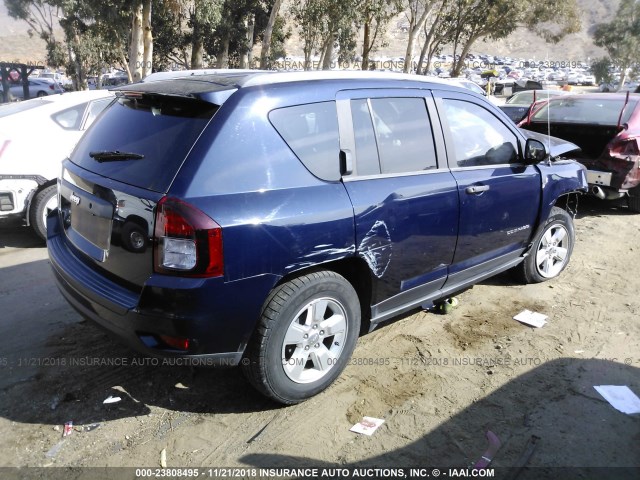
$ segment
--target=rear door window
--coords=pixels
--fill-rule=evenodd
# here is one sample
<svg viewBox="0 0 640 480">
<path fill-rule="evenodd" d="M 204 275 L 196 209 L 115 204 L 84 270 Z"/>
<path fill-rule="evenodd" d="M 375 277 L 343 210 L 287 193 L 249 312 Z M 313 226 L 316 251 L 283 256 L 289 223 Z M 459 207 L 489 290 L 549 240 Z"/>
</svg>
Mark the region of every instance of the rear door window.
<svg viewBox="0 0 640 480">
<path fill-rule="evenodd" d="M 416 172 L 428 169 L 437 168 L 435 148 L 431 126 L 423 98 L 374 98 L 370 100 L 373 122 L 380 159 L 381 173 L 397 173 Z"/>
<path fill-rule="evenodd" d="M 123 96 L 111 105 L 86 133 L 74 152 L 71 158 L 74 163 L 92 172 L 135 186 L 160 192 L 166 192 L 188 153 L 218 107 L 210 103 L 188 98 L 144 94 L 137 96 Z M 143 155 L 142 159 L 123 159 L 98 161 L 90 156 L 90 152 L 116 152 L 114 151 Z"/>
</svg>

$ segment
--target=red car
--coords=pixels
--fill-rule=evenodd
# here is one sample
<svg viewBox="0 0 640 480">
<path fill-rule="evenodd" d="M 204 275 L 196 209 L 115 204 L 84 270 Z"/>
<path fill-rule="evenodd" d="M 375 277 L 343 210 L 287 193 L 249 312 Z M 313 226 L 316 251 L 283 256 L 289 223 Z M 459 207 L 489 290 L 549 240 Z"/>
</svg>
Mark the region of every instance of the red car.
<svg viewBox="0 0 640 480">
<path fill-rule="evenodd" d="M 581 151 L 572 156 L 586 167 L 590 193 L 602 199 L 612 200 L 628 196 L 629 209 L 640 213 L 640 172 L 639 168 L 640 152 L 640 94 L 623 94 L 598 93 L 557 97 L 540 103 L 533 108 L 532 113 L 518 124 L 522 128 L 561 138 L 580 146 Z"/>
</svg>

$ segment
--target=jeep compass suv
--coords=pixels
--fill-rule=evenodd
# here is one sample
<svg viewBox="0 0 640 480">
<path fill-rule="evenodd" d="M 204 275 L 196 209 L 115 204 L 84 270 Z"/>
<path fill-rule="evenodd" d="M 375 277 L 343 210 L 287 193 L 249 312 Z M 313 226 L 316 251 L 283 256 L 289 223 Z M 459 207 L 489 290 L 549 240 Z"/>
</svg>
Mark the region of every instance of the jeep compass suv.
<svg viewBox="0 0 640 480">
<path fill-rule="evenodd" d="M 62 294 L 80 314 L 97 322 L 146 354 L 176 357 L 198 364 L 241 365 L 249 380 L 260 391 L 280 403 L 294 404 L 322 391 L 336 379 L 350 358 L 359 334 L 394 316 L 448 297 L 492 275 L 514 267 L 524 282 L 539 282 L 558 276 L 568 263 L 574 243 L 571 196 L 587 188 L 584 168 L 573 161 L 552 158 L 576 146 L 517 129 L 507 116 L 478 95 L 461 88 L 415 76 L 349 72 L 251 73 L 244 71 L 165 80 L 120 87 L 117 100 L 102 113 L 63 166 L 58 185 L 60 207 L 47 218 L 48 248 L 55 277 Z"/>
</svg>

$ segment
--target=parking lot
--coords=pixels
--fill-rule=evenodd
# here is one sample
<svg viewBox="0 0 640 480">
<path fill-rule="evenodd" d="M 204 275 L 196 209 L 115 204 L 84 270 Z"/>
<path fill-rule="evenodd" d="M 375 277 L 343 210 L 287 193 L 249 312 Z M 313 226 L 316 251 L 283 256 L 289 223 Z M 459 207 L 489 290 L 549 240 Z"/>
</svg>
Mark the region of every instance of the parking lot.
<svg viewBox="0 0 640 480">
<path fill-rule="evenodd" d="M 615 411 L 594 389 L 593 385 L 626 385 L 640 395 L 639 244 L 640 216 L 590 199 L 581 199 L 576 225 L 577 243 L 567 272 L 549 283 L 520 286 L 504 273 L 460 295 L 460 305 L 448 315 L 419 311 L 402 317 L 361 338 L 349 366 L 338 381 L 325 392 L 297 406 L 279 407 L 253 391 L 238 370 L 194 369 L 170 365 L 135 354 L 72 311 L 54 286 L 45 248 L 30 229 L 5 222 L 0 225 L 0 337 L 2 341 L 0 388 L 0 466 L 159 466 L 163 449 L 169 466 L 265 467 L 348 466 L 412 467 L 430 465 L 464 467 L 477 461 L 486 449 L 485 431 L 494 431 L 503 443 L 492 465 L 511 466 L 517 462 L 532 435 L 540 438 L 528 466 L 640 466 L 640 418 Z M 548 323 L 540 329 L 529 328 L 511 319 L 524 308 L 548 315 Z M 386 420 L 371 437 L 357 435 L 348 429 L 365 415 Z M 525 471 L 519 478 L 545 478 L 544 472 Z M 73 420 L 74 432 L 63 439 L 64 423 Z M 121 398 L 117 403 L 103 404 L 109 396 Z"/>
</svg>

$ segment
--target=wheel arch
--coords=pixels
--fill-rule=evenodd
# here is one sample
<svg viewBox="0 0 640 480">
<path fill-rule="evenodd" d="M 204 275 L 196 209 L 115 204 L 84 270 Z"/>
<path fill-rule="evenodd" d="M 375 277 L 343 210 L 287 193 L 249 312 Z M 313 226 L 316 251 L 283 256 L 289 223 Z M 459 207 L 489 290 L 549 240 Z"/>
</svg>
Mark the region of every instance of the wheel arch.
<svg viewBox="0 0 640 480">
<path fill-rule="evenodd" d="M 374 284 L 371 271 L 365 260 L 359 257 L 353 256 L 293 271 L 282 277 L 273 287 L 274 289 L 294 278 L 318 271 L 332 271 L 342 276 L 352 285 L 358 296 L 360 302 L 361 312 L 361 329 L 360 334 L 368 332 L 371 318 L 371 301 L 373 294 Z"/>
<path fill-rule="evenodd" d="M 27 205 L 25 211 L 25 218 L 27 226 L 31 226 L 31 220 L 30 220 L 33 201 L 38 194 L 43 190 L 51 186 L 56 185 L 57 181 L 57 178 L 54 178 L 47 181 L 38 185 L 38 187 L 31 192 L 27 200 Z"/>
</svg>

